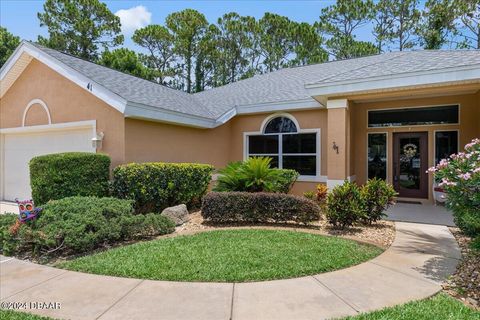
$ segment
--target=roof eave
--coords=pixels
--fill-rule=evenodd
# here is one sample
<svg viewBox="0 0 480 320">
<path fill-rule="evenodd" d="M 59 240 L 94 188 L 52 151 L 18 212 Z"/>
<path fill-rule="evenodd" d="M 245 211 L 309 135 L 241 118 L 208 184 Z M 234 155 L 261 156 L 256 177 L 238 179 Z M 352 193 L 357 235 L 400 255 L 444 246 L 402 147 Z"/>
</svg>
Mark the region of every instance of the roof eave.
<svg viewBox="0 0 480 320">
<path fill-rule="evenodd" d="M 343 81 L 339 81 L 327 83 L 320 83 L 306 84 L 305 88 L 309 94 L 317 100 L 321 101 L 325 101 L 330 97 L 346 96 L 352 94 L 374 93 L 422 87 L 447 85 L 465 83 L 475 81 L 480 81 L 480 64 L 463 67 L 452 68 L 423 72 L 414 72 L 406 74 L 402 74 Z"/>
</svg>

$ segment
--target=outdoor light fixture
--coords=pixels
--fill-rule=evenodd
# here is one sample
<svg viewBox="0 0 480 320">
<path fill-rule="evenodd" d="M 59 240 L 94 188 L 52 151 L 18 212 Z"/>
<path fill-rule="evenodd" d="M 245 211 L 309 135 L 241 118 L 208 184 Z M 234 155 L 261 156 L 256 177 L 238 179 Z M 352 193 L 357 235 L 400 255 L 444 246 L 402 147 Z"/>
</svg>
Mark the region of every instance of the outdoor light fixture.
<svg viewBox="0 0 480 320">
<path fill-rule="evenodd" d="M 98 133 L 91 139 L 92 143 L 92 147 L 97 149 L 101 149 L 102 147 L 102 142 L 104 137 L 104 133 L 103 132 L 99 132 L 101 133 Z"/>
<path fill-rule="evenodd" d="M 335 142 L 333 142 L 333 149 L 337 152 L 335 153 L 339 154 L 339 146 L 335 144 L 337 143 Z"/>
</svg>

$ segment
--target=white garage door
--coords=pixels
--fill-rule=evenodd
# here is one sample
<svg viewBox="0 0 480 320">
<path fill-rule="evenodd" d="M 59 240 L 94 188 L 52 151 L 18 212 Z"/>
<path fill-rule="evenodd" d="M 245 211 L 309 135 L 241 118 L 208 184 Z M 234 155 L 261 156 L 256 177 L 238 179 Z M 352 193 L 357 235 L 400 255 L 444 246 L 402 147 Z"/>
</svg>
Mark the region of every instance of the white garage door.
<svg viewBox="0 0 480 320">
<path fill-rule="evenodd" d="M 22 199 L 26 199 L 30 198 L 31 194 L 28 162 L 35 156 L 61 152 L 78 151 L 92 152 L 91 137 L 92 139 L 92 128 L 76 128 L 78 129 L 61 130 L 32 133 L 16 134 L 4 134 L 3 155 L 4 162 L 3 167 L 3 175 L 4 199 L 12 201 L 16 198 Z"/>
</svg>

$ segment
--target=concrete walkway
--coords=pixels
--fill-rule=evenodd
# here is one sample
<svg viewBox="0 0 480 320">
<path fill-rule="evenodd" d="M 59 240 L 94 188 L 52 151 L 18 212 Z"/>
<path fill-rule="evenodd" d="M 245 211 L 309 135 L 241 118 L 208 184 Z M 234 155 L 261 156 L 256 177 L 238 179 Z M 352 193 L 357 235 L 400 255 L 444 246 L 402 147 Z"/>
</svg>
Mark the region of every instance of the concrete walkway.
<svg viewBox="0 0 480 320">
<path fill-rule="evenodd" d="M 461 253 L 448 227 L 407 223 L 396 223 L 397 232 L 395 242 L 388 250 L 375 259 L 353 267 L 329 273 L 292 279 L 249 283 L 187 283 L 130 279 L 86 274 L 62 270 L 3 257 L 0 263 L 0 298 L 3 306 L 5 302 L 36 302 L 59 303 L 59 310 L 37 310 L 27 307 L 26 311 L 58 318 L 73 319 L 240 319 L 327 319 L 352 315 L 428 297 L 438 292 L 445 277 L 454 271 Z"/>
<path fill-rule="evenodd" d="M 451 211 L 447 210 L 444 206 L 440 205 L 435 206 L 431 204 L 419 204 L 397 203 L 387 210 L 387 220 L 402 222 L 406 222 L 430 224 L 448 226 L 455 226 L 453 216 Z"/>
</svg>

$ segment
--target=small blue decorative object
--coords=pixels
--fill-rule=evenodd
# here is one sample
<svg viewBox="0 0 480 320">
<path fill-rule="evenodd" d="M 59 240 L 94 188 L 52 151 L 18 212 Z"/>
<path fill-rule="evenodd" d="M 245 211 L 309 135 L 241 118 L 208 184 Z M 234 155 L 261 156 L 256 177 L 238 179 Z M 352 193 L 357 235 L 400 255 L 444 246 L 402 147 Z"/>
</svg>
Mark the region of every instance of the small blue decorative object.
<svg viewBox="0 0 480 320">
<path fill-rule="evenodd" d="M 42 210 L 42 208 L 35 208 L 34 203 L 32 199 L 28 200 L 26 200 L 20 201 L 18 198 L 14 200 L 17 202 L 19 209 L 19 221 L 23 223 L 27 222 L 28 221 L 33 220 L 38 217 L 38 216 Z"/>
</svg>

